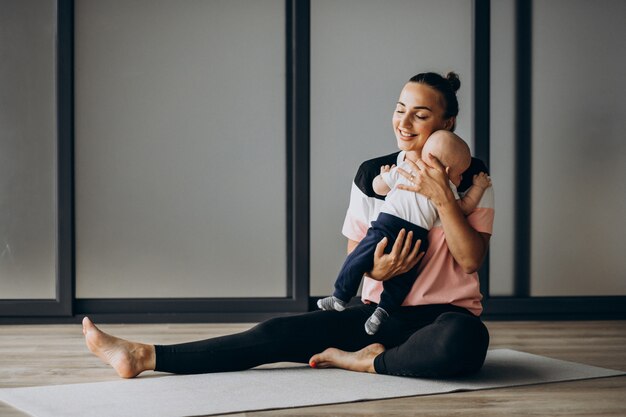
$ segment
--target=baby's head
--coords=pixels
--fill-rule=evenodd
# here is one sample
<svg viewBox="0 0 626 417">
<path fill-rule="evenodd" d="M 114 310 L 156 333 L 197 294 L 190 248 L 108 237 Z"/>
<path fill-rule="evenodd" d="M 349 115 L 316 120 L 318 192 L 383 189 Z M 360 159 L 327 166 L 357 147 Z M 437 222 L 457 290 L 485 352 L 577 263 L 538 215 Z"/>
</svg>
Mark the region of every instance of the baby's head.
<svg viewBox="0 0 626 417">
<path fill-rule="evenodd" d="M 461 181 L 461 175 L 471 165 L 471 155 L 469 147 L 462 139 L 451 131 L 443 130 L 439 130 L 430 135 L 422 149 L 422 158 L 426 163 L 430 164 L 430 159 L 427 155 L 431 154 L 438 159 L 444 166 L 449 167 L 448 175 L 453 184 L 458 187 Z"/>
</svg>

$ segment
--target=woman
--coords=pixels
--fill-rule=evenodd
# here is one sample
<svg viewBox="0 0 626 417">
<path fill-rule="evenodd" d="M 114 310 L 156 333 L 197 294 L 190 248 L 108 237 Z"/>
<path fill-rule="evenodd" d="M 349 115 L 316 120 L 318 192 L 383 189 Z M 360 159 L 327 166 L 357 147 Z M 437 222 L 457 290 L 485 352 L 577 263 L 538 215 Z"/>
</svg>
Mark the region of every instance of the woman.
<svg viewBox="0 0 626 417">
<path fill-rule="evenodd" d="M 409 191 L 423 193 L 438 206 L 440 221 L 429 233 L 430 246 L 426 253 L 418 253 L 419 242 L 412 246 L 412 235 L 401 232 L 389 250 L 385 238 L 378 245 L 372 270 L 364 280 L 362 301 L 353 304 L 343 311 L 316 311 L 295 316 L 270 319 L 242 333 L 177 345 L 150 345 L 123 340 L 101 332 L 86 316 L 82 323 L 88 348 L 125 378 L 131 378 L 146 370 L 187 374 L 242 370 L 266 363 L 287 361 L 308 363 L 313 367 L 335 367 L 364 372 L 425 377 L 442 377 L 476 372 L 483 365 L 489 341 L 488 331 L 479 318 L 482 310 L 477 271 L 484 259 L 490 239 L 493 221 L 493 194 L 487 191 L 478 208 L 466 218 L 459 208 L 449 187 L 445 168 L 436 158 L 411 164 L 413 171 L 401 173 L 414 185 L 404 187 Z M 392 119 L 393 129 L 401 152 L 367 161 L 360 166 L 352 188 L 350 205 L 343 228 L 350 252 L 364 236 L 382 201 L 372 190 L 372 181 L 382 166 L 396 164 L 403 160 L 406 151 L 416 151 L 418 155 L 431 133 L 439 129 L 454 130 L 458 108 L 456 93 L 461 83 L 453 72 L 445 78 L 435 73 L 422 73 L 412 78 L 403 88 Z M 400 309 L 374 337 L 363 332 L 363 324 L 375 309 L 382 290 L 382 282 L 411 268 L 424 256 L 419 277 Z M 474 158 L 458 191 L 463 192 L 471 183 L 473 174 L 486 170 L 483 163 Z"/>
</svg>

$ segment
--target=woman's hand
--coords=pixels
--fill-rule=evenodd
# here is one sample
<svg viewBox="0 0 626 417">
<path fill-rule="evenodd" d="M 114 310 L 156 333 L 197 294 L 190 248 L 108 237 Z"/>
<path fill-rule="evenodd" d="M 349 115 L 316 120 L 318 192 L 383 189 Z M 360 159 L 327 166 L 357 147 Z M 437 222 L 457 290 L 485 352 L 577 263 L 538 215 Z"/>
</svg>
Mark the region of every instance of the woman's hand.
<svg viewBox="0 0 626 417">
<path fill-rule="evenodd" d="M 372 270 L 366 275 L 378 281 L 384 281 L 400 274 L 407 272 L 417 264 L 424 256 L 424 252 L 418 252 L 422 241 L 418 240 L 412 248 L 411 247 L 413 232 L 406 234 L 406 230 L 402 229 L 398 235 L 390 253 L 385 254 L 384 251 L 388 243 L 388 239 L 384 238 L 377 244 L 374 255 L 374 264 Z"/>
<path fill-rule="evenodd" d="M 412 183 L 412 185 L 407 185 L 401 184 L 396 187 L 400 189 L 420 193 L 428 198 L 439 207 L 444 204 L 456 201 L 449 185 L 448 169 L 435 157 L 429 154 L 429 164 L 419 158 L 416 162 L 405 160 L 411 167 L 411 173 L 399 167 L 398 172 Z"/>
</svg>

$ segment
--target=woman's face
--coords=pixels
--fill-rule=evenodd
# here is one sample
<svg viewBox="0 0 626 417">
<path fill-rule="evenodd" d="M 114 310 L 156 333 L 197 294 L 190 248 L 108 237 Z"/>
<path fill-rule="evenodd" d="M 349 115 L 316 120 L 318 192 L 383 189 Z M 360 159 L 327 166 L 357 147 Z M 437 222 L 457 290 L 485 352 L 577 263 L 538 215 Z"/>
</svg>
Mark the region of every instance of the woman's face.
<svg viewBox="0 0 626 417">
<path fill-rule="evenodd" d="M 452 118 L 446 120 L 443 118 L 444 112 L 442 94 L 426 84 L 410 82 L 403 87 L 392 120 L 393 127 L 399 149 L 409 152 L 415 152 L 415 156 L 419 157 L 423 146 L 432 132 L 442 129 L 449 129 L 452 125 Z"/>
</svg>

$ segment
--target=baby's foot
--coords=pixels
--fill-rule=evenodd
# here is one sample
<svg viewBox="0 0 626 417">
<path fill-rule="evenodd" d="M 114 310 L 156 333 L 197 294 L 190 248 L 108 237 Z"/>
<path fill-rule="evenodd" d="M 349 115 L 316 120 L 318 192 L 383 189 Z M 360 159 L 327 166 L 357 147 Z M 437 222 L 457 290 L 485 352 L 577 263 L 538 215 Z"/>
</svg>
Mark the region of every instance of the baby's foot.
<svg viewBox="0 0 626 417">
<path fill-rule="evenodd" d="M 369 317 L 365 324 L 365 330 L 367 334 L 372 335 L 376 333 L 379 329 L 380 325 L 390 316 L 382 307 L 377 307 L 373 314 Z"/>
<path fill-rule="evenodd" d="M 346 302 L 334 296 L 330 296 L 317 301 L 317 306 L 322 310 L 330 310 L 341 311 L 345 310 L 346 306 Z"/>
</svg>

